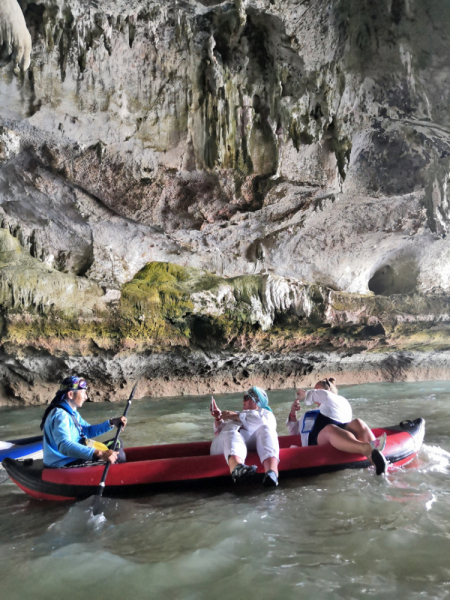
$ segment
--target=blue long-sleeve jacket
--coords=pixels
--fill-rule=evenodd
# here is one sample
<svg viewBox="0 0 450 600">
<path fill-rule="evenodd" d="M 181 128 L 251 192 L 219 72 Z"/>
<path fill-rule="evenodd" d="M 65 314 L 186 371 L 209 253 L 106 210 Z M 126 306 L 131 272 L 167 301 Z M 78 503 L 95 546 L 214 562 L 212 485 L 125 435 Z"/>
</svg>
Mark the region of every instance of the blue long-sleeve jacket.
<svg viewBox="0 0 450 600">
<path fill-rule="evenodd" d="M 92 460 L 94 452 L 94 448 L 90 448 L 81 444 L 81 434 L 88 438 L 93 438 L 107 432 L 113 428 L 108 421 L 95 425 L 91 425 L 82 419 L 76 410 L 72 409 L 66 401 L 62 403 L 71 414 L 69 414 L 63 409 L 57 408 L 50 413 L 45 422 L 43 440 L 43 455 L 44 465 L 48 467 L 61 467 L 68 464 L 76 459 Z M 71 416 L 72 414 L 80 425 L 82 434 L 75 424 Z"/>
</svg>

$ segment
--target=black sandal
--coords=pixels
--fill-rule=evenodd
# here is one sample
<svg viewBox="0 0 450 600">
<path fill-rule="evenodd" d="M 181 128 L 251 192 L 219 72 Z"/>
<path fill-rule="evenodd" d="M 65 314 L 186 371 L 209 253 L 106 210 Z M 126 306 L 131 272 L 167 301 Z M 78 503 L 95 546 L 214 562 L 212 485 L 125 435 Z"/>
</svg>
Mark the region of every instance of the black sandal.
<svg viewBox="0 0 450 600">
<path fill-rule="evenodd" d="M 249 479 L 255 475 L 257 471 L 257 467 L 255 465 L 249 466 L 242 464 L 238 464 L 232 472 L 231 476 L 234 483 L 240 483 L 244 481 Z"/>
<path fill-rule="evenodd" d="M 376 469 L 376 475 L 380 475 L 386 472 L 387 466 L 387 462 L 385 458 L 382 453 L 375 449 L 374 448 L 371 455 L 371 459 Z"/>
<path fill-rule="evenodd" d="M 278 485 L 278 478 L 276 474 L 273 470 L 268 470 L 265 474 L 263 481 L 263 486 L 266 487 L 277 487 Z"/>
</svg>

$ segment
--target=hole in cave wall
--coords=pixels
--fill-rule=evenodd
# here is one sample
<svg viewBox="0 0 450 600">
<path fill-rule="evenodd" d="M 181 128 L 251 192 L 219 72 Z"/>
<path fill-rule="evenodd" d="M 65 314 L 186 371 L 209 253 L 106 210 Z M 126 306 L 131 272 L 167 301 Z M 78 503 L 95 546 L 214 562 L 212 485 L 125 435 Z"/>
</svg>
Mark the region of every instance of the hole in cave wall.
<svg viewBox="0 0 450 600">
<path fill-rule="evenodd" d="M 418 280 L 418 268 L 414 259 L 410 257 L 387 263 L 377 269 L 371 278 L 368 283 L 369 290 L 376 295 L 381 295 L 388 296 L 396 294 L 408 294 L 417 290 Z"/>
<path fill-rule="evenodd" d="M 369 281 L 368 286 L 370 291 L 372 291 L 376 295 L 389 295 L 388 291 L 392 288 L 394 280 L 394 271 L 390 265 L 385 265 L 377 270 L 373 276 Z"/>
</svg>

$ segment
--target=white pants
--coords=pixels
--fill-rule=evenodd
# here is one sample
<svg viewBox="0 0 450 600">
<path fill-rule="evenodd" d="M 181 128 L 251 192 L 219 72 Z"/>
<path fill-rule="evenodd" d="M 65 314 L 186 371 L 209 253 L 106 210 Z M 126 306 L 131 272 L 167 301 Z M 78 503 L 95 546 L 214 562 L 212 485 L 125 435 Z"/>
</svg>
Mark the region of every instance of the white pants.
<svg viewBox="0 0 450 600">
<path fill-rule="evenodd" d="M 246 458 L 248 450 L 252 451 L 256 450 L 262 464 L 268 458 L 275 458 L 279 459 L 279 444 L 276 430 L 264 424 L 251 433 L 244 429 L 239 429 L 240 426 L 233 423 L 228 423 L 220 433 L 213 440 L 211 445 L 210 454 L 215 455 L 224 454 L 227 464 L 230 455 L 237 456 L 244 462 Z"/>
</svg>

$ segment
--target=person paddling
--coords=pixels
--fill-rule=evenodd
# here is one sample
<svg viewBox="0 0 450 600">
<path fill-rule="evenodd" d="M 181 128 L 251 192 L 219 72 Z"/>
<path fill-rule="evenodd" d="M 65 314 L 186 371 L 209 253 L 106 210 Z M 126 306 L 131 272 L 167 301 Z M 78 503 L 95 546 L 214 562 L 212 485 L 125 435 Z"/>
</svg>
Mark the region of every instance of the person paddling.
<svg viewBox="0 0 450 600">
<path fill-rule="evenodd" d="M 87 398 L 87 385 L 86 380 L 74 374 L 64 379 L 55 397 L 45 411 L 41 423 L 40 427 L 43 432 L 43 458 L 45 466 L 53 468 L 81 465 L 90 461 L 106 461 L 112 464 L 126 461 L 124 450 L 114 452 L 105 445 L 97 442 L 92 442 L 91 438 L 101 435 L 121 425 L 125 426 L 127 421 L 126 417 L 116 417 L 96 425 L 89 425 L 78 413 L 78 409 L 82 407 Z"/>
<path fill-rule="evenodd" d="M 335 448 L 344 452 L 363 454 L 370 460 L 375 467 L 377 476 L 383 474 L 386 470 L 387 463 L 382 453 L 386 444 L 386 434 L 376 438 L 366 423 L 360 419 L 353 419 L 351 406 L 347 399 L 339 395 L 334 378 L 327 378 L 317 382 L 313 390 L 306 391 L 298 388 L 296 399 L 292 405 L 287 424 L 291 435 L 299 433 L 302 437 L 302 445 L 306 440 L 306 445 L 321 445 L 329 443 Z M 306 404 L 319 404 L 319 411 L 307 414 L 304 419 L 298 421 L 296 413 L 300 408 L 300 400 L 306 400 Z M 306 423 L 306 416 L 309 425 L 307 439 L 304 434 Z"/>
</svg>

